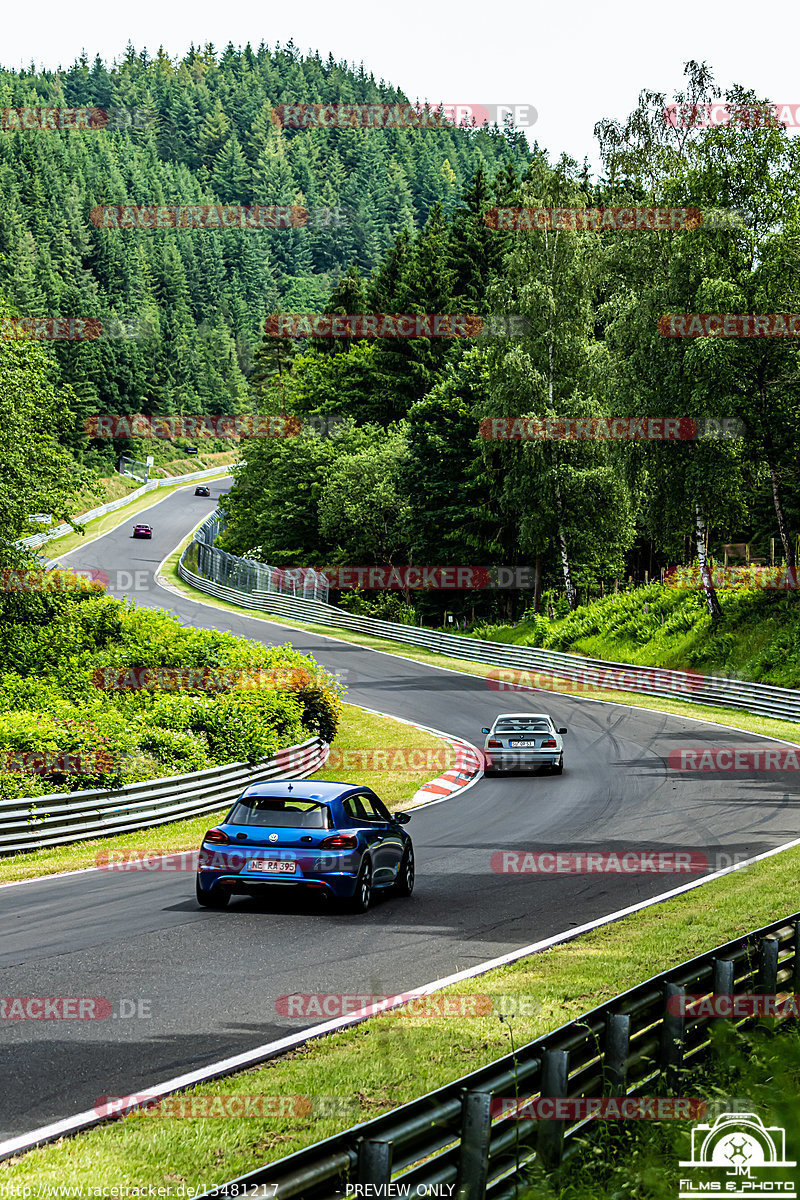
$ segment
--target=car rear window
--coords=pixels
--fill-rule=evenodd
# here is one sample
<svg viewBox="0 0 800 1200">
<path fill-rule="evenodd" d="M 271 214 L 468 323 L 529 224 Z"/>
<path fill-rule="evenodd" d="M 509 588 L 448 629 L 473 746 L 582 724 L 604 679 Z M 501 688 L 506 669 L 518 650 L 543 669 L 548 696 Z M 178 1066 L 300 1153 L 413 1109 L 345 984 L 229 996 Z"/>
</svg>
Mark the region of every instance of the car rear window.
<svg viewBox="0 0 800 1200">
<path fill-rule="evenodd" d="M 502 721 L 496 724 L 494 732 L 499 733 L 542 733 L 551 731 L 551 727 L 546 721 L 529 721 L 518 719 Z"/>
<path fill-rule="evenodd" d="M 244 797 L 238 801 L 227 818 L 228 823 L 240 825 L 252 825 L 297 828 L 331 828 L 330 810 L 325 806 L 311 800 L 275 798 L 260 796 Z"/>
</svg>

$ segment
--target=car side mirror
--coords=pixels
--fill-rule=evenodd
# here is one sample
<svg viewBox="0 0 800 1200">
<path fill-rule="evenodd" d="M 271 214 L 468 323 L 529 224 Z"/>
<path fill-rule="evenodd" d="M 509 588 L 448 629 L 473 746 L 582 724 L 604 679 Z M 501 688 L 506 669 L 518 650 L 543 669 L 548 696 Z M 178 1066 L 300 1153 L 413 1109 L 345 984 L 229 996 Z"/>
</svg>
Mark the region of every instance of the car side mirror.
<svg viewBox="0 0 800 1200">
<path fill-rule="evenodd" d="M 484 734 L 489 734 L 490 730 L 488 728 L 484 727 L 481 732 Z"/>
<path fill-rule="evenodd" d="M 396 823 L 403 825 L 408 823 L 411 818 L 411 814 L 406 812 L 402 812 L 393 814 L 393 818 Z"/>
<path fill-rule="evenodd" d="M 562 727 L 557 729 L 558 734 L 564 734 L 568 733 L 568 729 L 566 727 Z"/>
</svg>

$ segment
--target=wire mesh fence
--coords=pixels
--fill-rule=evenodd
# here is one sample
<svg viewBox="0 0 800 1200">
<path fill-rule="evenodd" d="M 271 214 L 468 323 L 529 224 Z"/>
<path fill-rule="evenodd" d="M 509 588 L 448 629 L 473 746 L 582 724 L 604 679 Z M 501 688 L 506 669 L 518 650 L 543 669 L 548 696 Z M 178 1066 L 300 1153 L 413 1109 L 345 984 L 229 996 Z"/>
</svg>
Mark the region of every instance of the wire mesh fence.
<svg viewBox="0 0 800 1200">
<path fill-rule="evenodd" d="M 227 524 L 224 515 L 217 510 L 195 532 L 197 560 L 194 574 L 212 583 L 249 595 L 257 592 L 280 594 L 301 599 L 328 602 L 329 586 L 326 576 L 310 568 L 282 568 L 243 558 L 219 549 L 214 543 Z"/>
</svg>

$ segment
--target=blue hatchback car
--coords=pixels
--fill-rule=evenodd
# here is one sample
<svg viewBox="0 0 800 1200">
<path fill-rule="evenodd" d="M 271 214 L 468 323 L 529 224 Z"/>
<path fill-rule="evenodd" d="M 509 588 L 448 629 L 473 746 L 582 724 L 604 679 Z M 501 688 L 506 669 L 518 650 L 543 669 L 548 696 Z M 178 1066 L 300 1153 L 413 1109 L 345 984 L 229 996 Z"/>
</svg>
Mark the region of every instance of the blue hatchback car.
<svg viewBox="0 0 800 1200">
<path fill-rule="evenodd" d="M 411 817 L 406 813 L 390 813 L 373 791 L 361 785 L 301 779 L 255 783 L 244 791 L 221 824 L 205 833 L 200 852 L 196 887 L 197 903 L 206 908 L 223 908 L 233 893 L 253 894 L 266 886 L 309 889 L 347 903 L 352 910 L 365 913 L 376 890 L 389 890 L 402 897 L 412 895 L 415 869 L 412 839 L 402 827 Z"/>
</svg>

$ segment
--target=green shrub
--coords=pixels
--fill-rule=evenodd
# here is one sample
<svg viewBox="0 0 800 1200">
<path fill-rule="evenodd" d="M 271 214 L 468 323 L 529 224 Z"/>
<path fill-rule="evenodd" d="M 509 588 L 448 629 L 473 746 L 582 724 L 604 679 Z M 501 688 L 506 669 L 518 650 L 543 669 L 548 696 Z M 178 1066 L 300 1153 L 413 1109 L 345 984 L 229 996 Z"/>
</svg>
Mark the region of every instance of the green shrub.
<svg viewBox="0 0 800 1200">
<path fill-rule="evenodd" d="M 138 750 L 152 756 L 159 768 L 159 774 L 164 775 L 189 773 L 205 769 L 209 764 L 209 743 L 207 738 L 199 733 L 178 732 L 171 729 L 159 728 L 149 728 L 139 741 Z"/>
<path fill-rule="evenodd" d="M 216 631 L 186 629 L 170 614 L 114 600 L 95 585 L 64 591 L 0 593 L 0 660 L 5 666 L 0 679 L 0 797 L 12 798 L 97 787 L 115 788 L 129 782 L 194 771 L 235 761 L 259 761 L 316 733 L 332 742 L 342 711 L 342 686 L 309 657 L 289 646 L 272 647 Z M 107 683 L 132 668 L 167 668 L 178 673 L 153 690 L 113 690 Z M 196 672 L 199 686 L 175 691 L 184 668 Z"/>
</svg>

